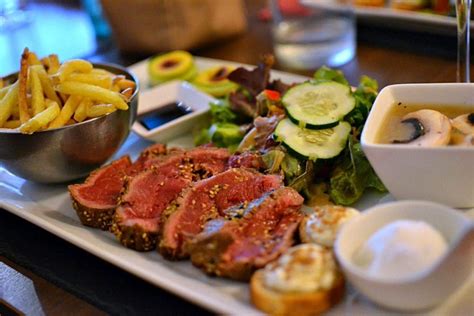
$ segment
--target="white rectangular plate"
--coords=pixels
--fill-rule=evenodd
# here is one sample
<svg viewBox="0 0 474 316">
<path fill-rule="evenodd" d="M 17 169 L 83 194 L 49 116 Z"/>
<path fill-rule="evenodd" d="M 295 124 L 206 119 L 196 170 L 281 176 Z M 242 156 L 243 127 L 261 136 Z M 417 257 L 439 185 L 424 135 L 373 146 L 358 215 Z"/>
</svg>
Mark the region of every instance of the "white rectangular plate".
<svg viewBox="0 0 474 316">
<path fill-rule="evenodd" d="M 157 252 L 139 253 L 121 246 L 112 234 L 98 230 L 82 226 L 71 205 L 66 185 L 42 185 L 29 182 L 17 177 L 0 167 L 0 207 L 105 260 L 157 286 L 167 290 L 185 299 L 200 305 L 220 314 L 252 315 L 261 313 L 250 304 L 247 284 L 204 275 L 201 271 L 193 267 L 188 261 L 172 262 L 164 260 Z M 473 302 L 469 299 L 474 296 L 474 281 L 472 277 L 465 286 L 433 312 L 437 314 L 461 314 L 474 310 Z M 379 314 L 383 312 L 349 289 L 348 294 L 343 302 L 331 310 L 329 314 Z M 150 143 L 132 133 L 115 157 L 129 154 L 134 158 Z M 367 194 L 356 207 L 362 210 L 377 203 L 390 200 L 390 196 Z M 302 81 L 308 78 L 275 71 L 271 78 L 279 78 L 288 82 Z M 223 64 L 238 64 L 202 58 L 197 58 L 197 64 L 200 69 Z M 142 84 L 147 82 L 145 61 L 130 67 L 142 80 Z M 184 138 L 170 140 L 169 145 L 182 145 L 187 147 L 192 144 L 189 136 Z"/>
</svg>

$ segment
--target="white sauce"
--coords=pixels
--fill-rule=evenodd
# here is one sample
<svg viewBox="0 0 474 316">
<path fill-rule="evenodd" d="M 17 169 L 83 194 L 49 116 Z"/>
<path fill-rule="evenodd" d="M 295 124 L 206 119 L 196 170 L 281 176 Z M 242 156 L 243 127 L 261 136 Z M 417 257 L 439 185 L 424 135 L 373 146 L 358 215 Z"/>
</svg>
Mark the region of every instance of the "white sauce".
<svg viewBox="0 0 474 316">
<path fill-rule="evenodd" d="M 446 253 L 448 246 L 446 241 L 443 237 L 440 232 L 427 223 L 422 221 L 406 220 L 397 220 L 383 227 L 374 233 L 355 253 L 353 259 L 356 264 L 366 269 L 369 275 L 392 279 L 397 279 L 411 276 L 429 268 L 442 256 Z"/>
<path fill-rule="evenodd" d="M 277 262 L 267 265 L 264 270 L 264 283 L 266 287 L 283 292 L 312 292 L 320 290 L 326 290 L 333 287 L 338 273 L 337 265 L 331 250 L 325 248 L 315 244 L 303 244 L 292 248 L 285 254 L 279 258 Z"/>
</svg>

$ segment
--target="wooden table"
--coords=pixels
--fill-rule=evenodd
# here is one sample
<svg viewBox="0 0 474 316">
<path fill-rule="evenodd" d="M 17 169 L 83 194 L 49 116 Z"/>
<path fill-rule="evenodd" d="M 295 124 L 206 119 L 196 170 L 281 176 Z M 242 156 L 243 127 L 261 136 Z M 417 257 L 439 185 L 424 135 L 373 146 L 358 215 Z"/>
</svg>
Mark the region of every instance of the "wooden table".
<svg viewBox="0 0 474 316">
<path fill-rule="evenodd" d="M 357 57 L 352 61 L 341 68 L 352 84 L 357 84 L 359 75 L 366 74 L 377 79 L 381 87 L 389 84 L 415 82 L 447 82 L 455 80 L 455 38 L 431 36 L 427 34 L 418 34 L 377 28 L 371 25 L 358 24 L 358 36 Z M 62 283 L 42 278 L 45 269 L 53 270 L 61 266 L 61 262 L 47 264 L 35 262 L 28 263 L 38 265 L 36 269 L 27 269 L 22 266 L 28 266 L 26 257 L 28 247 L 14 246 L 11 251 L 19 251 L 14 254 L 6 252 L 0 254 L 0 261 L 13 268 L 33 280 L 44 312 L 48 315 L 101 315 L 105 312 L 80 298 L 79 295 L 70 293 L 52 283 Z M 212 46 L 192 51 L 197 55 L 234 61 L 251 64 L 257 63 L 261 54 L 267 52 L 273 52 L 269 24 L 258 20 L 257 13 L 266 1 L 257 1 L 247 0 L 249 27 L 247 33 Z M 59 248 L 68 253 L 64 260 L 82 260 L 87 257 L 88 262 L 99 263 L 100 259 L 90 257 L 81 250 L 64 242 L 44 231 L 37 229 L 32 246 L 53 252 Z M 15 229 L 8 233 L 0 229 L 0 242 L 8 243 L 12 233 L 36 230 L 31 224 L 7 214 L 5 210 L 0 210 L 0 224 L 15 225 Z M 112 44 L 109 48 L 93 53 L 87 57 L 129 65 L 147 56 L 122 56 Z M 157 295 L 170 297 L 171 304 L 169 310 L 178 306 L 186 306 L 177 308 L 177 312 L 187 313 L 191 310 L 202 314 L 204 311 L 161 291 Z M 132 287 L 143 288 L 151 288 L 144 282 L 130 275 L 125 276 L 133 283 Z M 116 271 L 117 276 L 128 274 L 126 272 Z M 310 76 L 313 71 L 301 72 Z M 15 261 L 7 258 L 24 258 Z M 80 271 L 87 274 L 87 268 Z M 140 304 L 139 294 L 136 303 Z M 105 311 L 108 307 L 101 306 Z"/>
</svg>

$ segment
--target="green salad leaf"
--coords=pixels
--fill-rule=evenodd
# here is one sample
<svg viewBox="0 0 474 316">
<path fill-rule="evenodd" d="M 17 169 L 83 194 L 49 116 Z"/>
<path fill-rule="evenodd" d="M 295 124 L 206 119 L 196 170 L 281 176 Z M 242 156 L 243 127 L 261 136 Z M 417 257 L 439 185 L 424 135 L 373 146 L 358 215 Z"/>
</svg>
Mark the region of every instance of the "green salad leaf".
<svg viewBox="0 0 474 316">
<path fill-rule="evenodd" d="M 220 99 L 218 100 L 210 103 L 211 123 L 222 123 L 235 122 L 237 116 L 230 108 L 228 99 Z"/>
<path fill-rule="evenodd" d="M 323 66 L 317 70 L 314 75 L 314 81 L 317 82 L 333 81 L 349 86 L 349 84 L 342 71 L 338 70 L 332 69 L 326 66 Z"/>
<path fill-rule="evenodd" d="M 194 142 L 196 145 L 200 145 L 212 142 L 214 144 L 219 147 L 226 147 L 233 151 L 235 150 L 240 142 L 243 138 L 244 134 L 240 128 L 240 126 L 234 123 L 237 120 L 237 116 L 230 108 L 228 99 L 221 99 L 209 104 L 211 116 L 211 125 L 199 130 L 194 136 Z"/>
<path fill-rule="evenodd" d="M 242 139 L 244 135 L 241 130 L 239 126 L 233 123 L 215 123 L 211 125 L 208 131 L 209 137 L 212 143 L 219 147 L 231 147 L 234 145 L 238 145 Z"/>
<path fill-rule="evenodd" d="M 347 147 L 335 167 L 331 175 L 329 193 L 332 200 L 337 204 L 346 205 L 350 205 L 359 200 L 366 188 L 373 188 L 381 192 L 386 192 L 387 190 L 374 171 L 362 150 L 360 143 L 356 142 L 351 138 Z"/>
<path fill-rule="evenodd" d="M 279 148 L 278 147 L 275 149 L 269 150 L 269 151 L 262 155 L 262 158 L 264 163 L 266 167 L 267 172 L 272 174 L 277 173 L 280 171 L 283 160 L 285 157 L 285 152 Z"/>
<path fill-rule="evenodd" d="M 351 124 L 351 126 L 358 130 L 359 134 L 367 118 L 368 114 L 377 95 L 378 87 L 377 81 L 369 77 L 364 75 L 360 79 L 359 85 L 353 94 L 356 101 L 355 108 L 351 112 L 346 115 L 345 120 Z"/>
</svg>

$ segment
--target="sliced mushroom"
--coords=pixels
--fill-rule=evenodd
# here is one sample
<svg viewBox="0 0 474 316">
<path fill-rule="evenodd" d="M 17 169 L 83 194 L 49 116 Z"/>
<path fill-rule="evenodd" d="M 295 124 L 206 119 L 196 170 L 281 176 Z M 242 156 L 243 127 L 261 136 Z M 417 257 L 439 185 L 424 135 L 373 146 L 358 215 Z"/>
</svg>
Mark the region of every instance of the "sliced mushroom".
<svg viewBox="0 0 474 316">
<path fill-rule="evenodd" d="M 452 125 L 453 129 L 451 135 L 451 144 L 456 145 L 470 145 L 470 146 L 474 145 L 474 112 L 472 113 L 466 114 L 459 116 L 452 120 Z"/>
<path fill-rule="evenodd" d="M 404 124 L 411 124 L 412 133 L 408 139 L 395 140 L 393 143 L 400 143 L 418 146 L 427 146 L 431 147 L 438 146 L 443 146 L 448 144 L 450 140 L 451 128 L 451 124 L 449 118 L 437 111 L 431 110 L 419 110 L 408 114 L 403 117 L 401 122 Z"/>
</svg>

